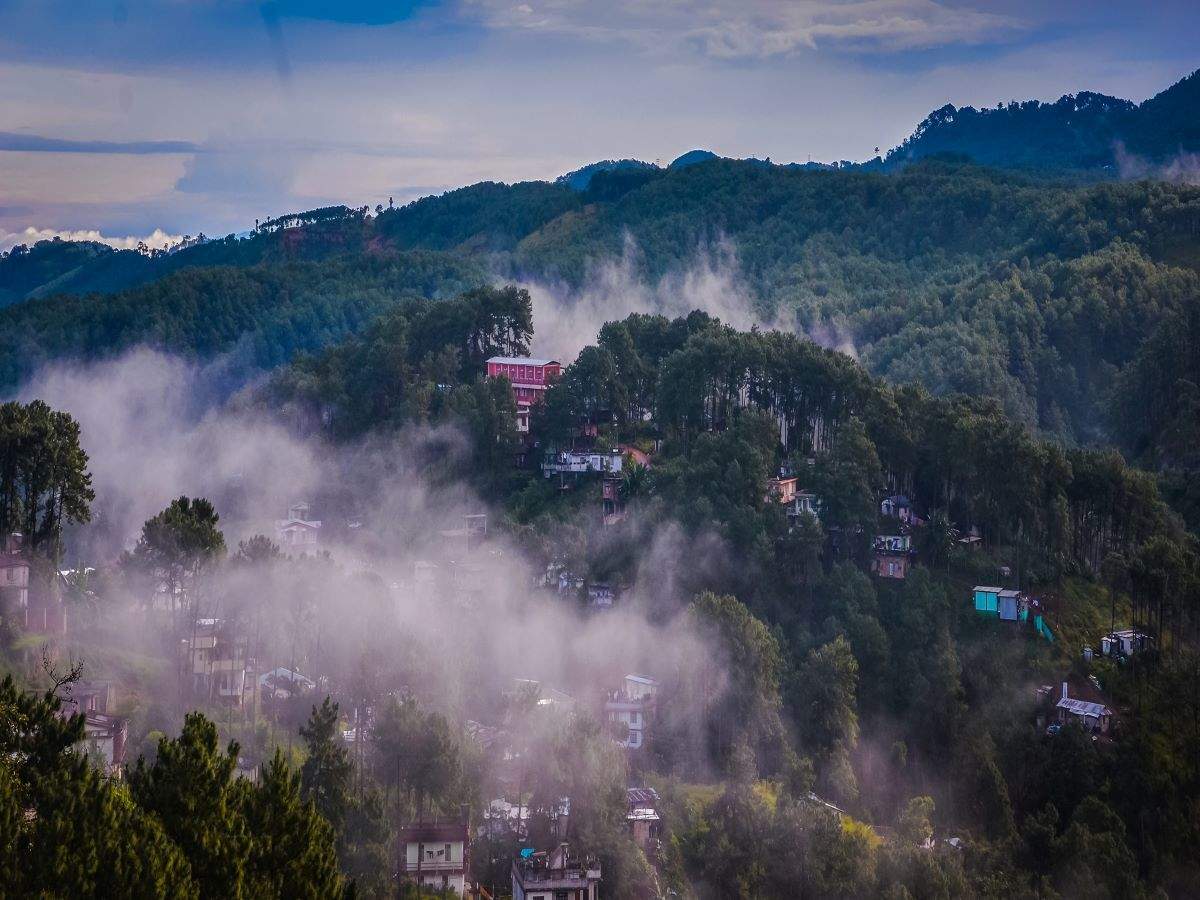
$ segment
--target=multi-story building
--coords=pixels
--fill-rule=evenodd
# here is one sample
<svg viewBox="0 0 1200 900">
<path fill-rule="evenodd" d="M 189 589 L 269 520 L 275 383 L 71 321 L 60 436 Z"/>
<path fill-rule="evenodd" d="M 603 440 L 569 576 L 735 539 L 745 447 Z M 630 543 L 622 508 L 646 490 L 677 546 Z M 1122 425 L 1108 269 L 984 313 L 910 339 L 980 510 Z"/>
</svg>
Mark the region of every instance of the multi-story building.
<svg viewBox="0 0 1200 900">
<path fill-rule="evenodd" d="M 86 755 L 91 763 L 112 777 L 121 777 L 125 761 L 128 736 L 128 721 L 110 713 L 115 706 L 112 687 L 109 682 L 78 681 L 65 683 L 56 690 L 61 702 L 59 716 L 83 715 L 85 719 L 84 739 L 76 746 L 78 750 Z"/>
<path fill-rule="evenodd" d="M 511 383 L 517 407 L 517 430 L 523 433 L 529 431 L 530 409 L 541 401 L 550 384 L 561 375 L 561 364 L 556 360 L 518 357 L 493 357 L 487 361 L 487 377 L 492 378 L 505 377 Z"/>
<path fill-rule="evenodd" d="M 183 647 L 192 676 L 193 693 L 237 706 L 253 698 L 257 683 L 253 670 L 253 662 L 247 658 L 247 642 L 232 626 L 217 618 L 197 619 L 192 634 L 183 640 Z"/>
<path fill-rule="evenodd" d="M 8 615 L 24 629 L 49 636 L 65 634 L 67 626 L 66 608 L 62 596 L 61 576 L 56 572 L 50 575 L 49 564 L 44 561 L 41 567 L 35 568 L 34 555 L 19 532 L 5 536 L 0 557 L 0 615 Z M 39 571 L 46 577 L 39 577 Z"/>
<path fill-rule="evenodd" d="M 458 822 L 417 823 L 402 829 L 398 836 L 398 843 L 402 877 L 422 887 L 453 892 L 455 896 L 466 896 L 470 849 L 470 830 L 465 808 Z"/>
<path fill-rule="evenodd" d="M 599 862 L 593 858 L 572 853 L 567 843 L 561 843 L 554 849 L 521 856 L 512 863 L 512 900 L 598 900 L 601 869 Z"/>
<path fill-rule="evenodd" d="M 631 674 L 626 675 L 621 689 L 612 693 L 605 702 L 605 717 L 611 722 L 621 722 L 627 726 L 627 735 L 621 744 L 629 749 L 640 749 L 645 743 L 644 737 L 649 718 L 653 713 L 657 684 L 653 679 L 643 676 Z"/>
<path fill-rule="evenodd" d="M 317 544 L 322 521 L 310 519 L 310 507 L 306 502 L 293 503 L 289 508 L 286 519 L 276 521 L 276 531 L 281 545 L 285 550 L 294 549 L 302 552 L 315 550 Z"/>
</svg>

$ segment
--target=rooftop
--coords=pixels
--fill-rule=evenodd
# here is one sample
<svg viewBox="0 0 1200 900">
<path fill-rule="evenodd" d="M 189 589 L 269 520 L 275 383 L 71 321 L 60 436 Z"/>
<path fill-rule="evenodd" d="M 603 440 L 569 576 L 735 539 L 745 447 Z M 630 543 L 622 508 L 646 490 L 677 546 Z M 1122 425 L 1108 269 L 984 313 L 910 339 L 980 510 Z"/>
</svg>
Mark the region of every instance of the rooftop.
<svg viewBox="0 0 1200 900">
<path fill-rule="evenodd" d="M 1056 706 L 1076 715 L 1095 718 L 1111 715 L 1111 711 L 1104 705 L 1073 698 L 1061 698 Z"/>
<path fill-rule="evenodd" d="M 436 823 L 415 823 L 399 830 L 398 839 L 401 844 L 414 843 L 439 843 L 469 841 L 467 822 Z"/>
<path fill-rule="evenodd" d="M 542 366 L 552 364 L 560 364 L 557 360 L 546 358 L 520 357 L 507 357 L 495 356 L 486 361 L 490 364 L 515 365 L 527 365 Z"/>
</svg>

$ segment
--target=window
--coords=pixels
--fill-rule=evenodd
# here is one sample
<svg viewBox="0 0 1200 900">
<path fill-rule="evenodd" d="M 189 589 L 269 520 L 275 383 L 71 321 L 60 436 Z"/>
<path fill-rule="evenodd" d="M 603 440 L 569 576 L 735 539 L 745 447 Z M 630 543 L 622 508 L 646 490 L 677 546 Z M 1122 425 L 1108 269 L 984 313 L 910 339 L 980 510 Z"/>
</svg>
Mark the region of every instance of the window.
<svg viewBox="0 0 1200 900">
<path fill-rule="evenodd" d="M 452 857 L 451 847 L 450 843 L 445 843 L 445 857 L 448 862 L 451 861 Z"/>
</svg>

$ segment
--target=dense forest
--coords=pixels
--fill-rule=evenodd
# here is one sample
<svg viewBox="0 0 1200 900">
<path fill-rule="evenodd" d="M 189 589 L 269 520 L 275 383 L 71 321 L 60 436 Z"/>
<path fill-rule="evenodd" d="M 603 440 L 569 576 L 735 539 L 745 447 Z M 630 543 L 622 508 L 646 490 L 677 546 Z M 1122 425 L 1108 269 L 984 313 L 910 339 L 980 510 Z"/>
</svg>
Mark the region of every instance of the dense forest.
<svg viewBox="0 0 1200 900">
<path fill-rule="evenodd" d="M 321 555 L 288 555 L 264 533 L 231 540 L 257 520 L 225 520 L 208 501 L 180 497 L 145 523 L 131 551 L 68 588 L 76 630 L 57 650 L 96 679 L 120 675 L 129 693 L 130 742 L 140 756 L 120 780 L 103 779 L 77 754 L 83 720 L 61 715 L 66 662 L 31 658 L 29 640 L 4 617 L 7 666 L 47 692 L 31 695 L 0 685 L 6 765 L 0 767 L 1 877 L 18 892 L 168 896 L 387 896 L 395 889 L 394 841 L 407 822 L 509 798 L 523 807 L 527 826 L 482 828 L 473 842 L 471 877 L 503 894 L 512 855 L 555 834 L 596 855 L 608 897 L 954 896 L 1043 897 L 1071 893 L 1084 878 L 1096 897 L 1194 894 L 1200 706 L 1200 563 L 1196 545 L 1159 498 L 1154 481 L 1111 452 L 1069 448 L 1034 435 L 992 400 L 893 386 L 844 355 L 782 331 L 737 331 L 700 310 L 676 319 L 642 313 L 609 322 L 553 384 L 522 439 L 508 381 L 483 377 L 487 357 L 526 355 L 536 327 L 529 294 L 512 286 L 470 290 L 438 302 L 404 299 L 363 330 L 280 368 L 245 410 L 265 429 L 278 419 L 330 460 L 383 448 L 390 479 L 434 494 L 421 511 Z M 5 528 L 64 497 L 63 517 L 34 524 L 53 549 L 65 519 L 90 528 L 86 437 L 68 417 L 37 403 L 3 407 Z M 309 693 L 241 709 L 189 687 L 170 657 L 199 621 L 221 622 L 220 640 L 305 671 L 315 683 Z M 661 692 L 644 749 L 628 755 L 585 701 L 599 673 L 642 641 Z M 511 641 L 542 633 L 578 633 L 560 683 L 581 699 L 571 712 L 556 712 L 562 692 L 504 688 L 533 662 L 512 656 Z M 486 587 L 471 589 L 450 533 L 428 528 L 464 483 L 489 504 L 491 543 L 475 563 Z M 546 479 L 538 468 L 566 447 L 630 447 L 619 482 L 622 517 L 599 524 L 600 473 Z M 1035 685 L 1095 683 L 1118 718 L 1102 739 L 1073 724 L 1046 729 Z M 873 575 L 874 535 L 896 528 L 879 499 L 903 491 L 920 511 L 907 579 Z M 1001 578 L 1038 597 L 1052 636 L 977 613 L 970 586 Z M 351 469 L 320 480 L 314 499 L 329 520 L 380 501 L 388 487 Z M 664 828 L 652 848 L 633 843 L 623 821 L 626 784 L 655 787 Z M 1079 648 L 1110 627 L 1110 618 L 1152 634 L 1154 647 L 1134 657 L 1082 659 Z M 819 501 L 819 516 L 786 514 L 771 485 L 780 472 L 794 472 Z M 425 587 L 402 568 L 453 551 L 452 579 Z M 596 609 L 587 598 L 600 583 L 621 597 L 619 609 Z M 79 867 L 53 849 L 64 840 L 82 856 L 120 865 Z M 464 435 L 469 452 L 448 463 L 449 429 Z M 426 432 L 434 450 L 410 452 L 415 432 Z"/>
<path fill-rule="evenodd" d="M 1052 104 L 1035 101 L 1000 103 L 994 109 L 946 106 L 931 113 L 906 141 L 889 153 L 886 161 L 892 165 L 945 152 L 964 154 L 984 164 L 1038 169 L 1131 171 L 1143 175 L 1152 164 L 1179 166 L 1179 157 L 1200 147 L 1200 131 L 1194 112 L 1200 97 L 1200 73 L 1194 73 L 1141 104 L 1090 92 L 1064 96 Z"/>
<path fill-rule="evenodd" d="M 1155 349 L 1186 338 L 1200 278 L 1200 188 L 1150 181 L 1072 185 L 946 160 L 923 161 L 894 174 L 847 171 L 795 171 L 730 160 L 711 160 L 675 170 L 620 169 L 596 173 L 583 193 L 559 184 L 478 185 L 381 213 L 261 232 L 251 240 L 225 240 L 180 252 L 169 259 L 204 253 L 221 264 L 191 266 L 115 294 L 58 295 L 31 299 L 0 310 L 0 381 L 12 385 L 51 358 L 89 359 L 141 342 L 202 356 L 248 346 L 250 363 L 270 367 L 354 332 L 404 296 L 446 296 L 501 273 L 585 291 L 598 265 L 621 258 L 639 279 L 654 283 L 703 262 L 728 268 L 727 304 L 751 303 L 760 320 L 795 322 L 796 330 L 855 351 L 868 370 L 896 384 L 915 384 L 937 395 L 959 393 L 996 399 L 1010 417 L 1069 446 L 1113 446 L 1141 464 L 1169 470 L 1182 510 L 1195 509 L 1196 487 L 1180 473 L 1190 469 L 1187 427 L 1195 343 L 1165 354 Z"/>
</svg>

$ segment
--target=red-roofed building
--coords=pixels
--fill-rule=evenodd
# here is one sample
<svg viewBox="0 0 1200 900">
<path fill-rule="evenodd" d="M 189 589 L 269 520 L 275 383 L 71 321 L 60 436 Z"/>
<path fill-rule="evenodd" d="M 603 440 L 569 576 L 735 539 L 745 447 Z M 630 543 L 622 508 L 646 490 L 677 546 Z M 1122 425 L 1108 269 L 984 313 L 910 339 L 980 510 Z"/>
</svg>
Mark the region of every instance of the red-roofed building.
<svg viewBox="0 0 1200 900">
<path fill-rule="evenodd" d="M 511 384 L 518 409 L 517 428 L 519 432 L 528 432 L 530 408 L 541 401 L 550 384 L 561 375 L 561 364 L 556 360 L 518 357 L 493 357 L 487 361 L 487 376 L 491 378 L 506 377 Z"/>
</svg>

